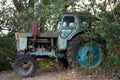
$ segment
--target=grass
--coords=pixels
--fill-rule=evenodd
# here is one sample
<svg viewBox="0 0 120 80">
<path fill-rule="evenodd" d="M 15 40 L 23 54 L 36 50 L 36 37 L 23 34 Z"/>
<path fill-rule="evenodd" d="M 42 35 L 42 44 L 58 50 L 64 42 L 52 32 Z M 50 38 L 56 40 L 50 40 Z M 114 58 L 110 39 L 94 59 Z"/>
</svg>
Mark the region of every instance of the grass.
<svg viewBox="0 0 120 80">
<path fill-rule="evenodd" d="M 60 68 L 59 65 L 59 63 L 57 61 L 49 59 L 47 59 L 39 61 L 39 70 L 44 72 L 45 71 L 52 72 L 50 71 L 55 71 L 55 70 Z"/>
<path fill-rule="evenodd" d="M 99 66 L 96 68 L 91 70 L 80 68 L 76 68 L 72 70 L 70 69 L 64 70 L 68 73 L 73 73 L 71 72 L 75 71 L 82 76 L 93 75 L 93 76 L 95 75 L 108 77 L 113 78 L 110 80 L 119 80 L 120 78 L 120 55 L 116 55 L 116 54 L 114 55 L 110 55 L 104 58 L 103 63 Z M 59 63 L 54 60 L 48 59 L 43 60 L 39 61 L 39 69 L 38 69 L 36 74 L 39 75 L 44 72 L 48 72 L 59 71 L 65 71 L 63 70 L 62 70 L 59 64 Z M 9 80 L 22 80 L 22 78 L 16 75 L 9 77 Z M 2 71 L 4 72 L 0 72 L 0 76 L 2 74 L 13 73 L 12 71 Z"/>
<path fill-rule="evenodd" d="M 78 67 L 76 71 L 80 74 L 85 76 L 86 75 L 102 75 L 110 77 L 116 77 L 116 80 L 117 80 L 118 77 L 120 80 L 120 55 L 116 54 L 112 55 L 111 54 L 106 57 L 104 57 L 103 63 L 101 65 L 94 69 L 89 70 L 87 69 L 79 68 Z M 47 59 L 49 60 L 44 60 L 39 63 L 40 69 L 39 67 L 40 72 L 51 72 L 56 70 L 60 70 L 59 64 L 56 62 L 52 60 Z M 70 73 L 72 72 L 71 69 L 66 70 Z"/>
</svg>

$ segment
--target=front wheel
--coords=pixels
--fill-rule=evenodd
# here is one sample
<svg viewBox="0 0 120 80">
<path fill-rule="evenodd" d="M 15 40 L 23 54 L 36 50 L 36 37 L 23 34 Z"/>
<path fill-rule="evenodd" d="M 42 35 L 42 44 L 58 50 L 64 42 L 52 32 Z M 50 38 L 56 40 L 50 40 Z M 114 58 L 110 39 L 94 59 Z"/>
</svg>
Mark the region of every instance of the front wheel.
<svg viewBox="0 0 120 80">
<path fill-rule="evenodd" d="M 35 72 L 37 68 L 37 61 L 33 58 L 31 56 L 27 56 L 23 55 L 24 56 L 21 56 L 16 59 L 13 67 L 15 72 L 22 77 L 24 77 L 24 78 L 33 76 L 33 75 Z"/>
<path fill-rule="evenodd" d="M 95 41 L 89 42 L 85 42 L 87 43 L 83 42 L 83 41 L 81 36 L 79 34 L 78 36 L 72 39 L 69 44 L 67 51 L 67 57 L 68 63 L 70 67 L 81 66 L 83 68 L 88 69 L 92 69 L 100 65 L 102 61 L 103 52 L 101 48 L 100 49 L 100 45 L 96 42 Z"/>
</svg>

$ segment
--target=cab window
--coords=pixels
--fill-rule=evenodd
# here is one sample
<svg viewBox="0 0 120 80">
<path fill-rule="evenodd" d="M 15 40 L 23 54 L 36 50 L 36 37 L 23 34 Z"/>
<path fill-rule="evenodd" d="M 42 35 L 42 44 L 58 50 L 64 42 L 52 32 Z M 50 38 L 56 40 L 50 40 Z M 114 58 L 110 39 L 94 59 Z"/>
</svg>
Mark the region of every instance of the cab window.
<svg viewBox="0 0 120 80">
<path fill-rule="evenodd" d="M 63 27 L 74 27 L 75 20 L 74 16 L 65 16 L 63 19 Z"/>
</svg>

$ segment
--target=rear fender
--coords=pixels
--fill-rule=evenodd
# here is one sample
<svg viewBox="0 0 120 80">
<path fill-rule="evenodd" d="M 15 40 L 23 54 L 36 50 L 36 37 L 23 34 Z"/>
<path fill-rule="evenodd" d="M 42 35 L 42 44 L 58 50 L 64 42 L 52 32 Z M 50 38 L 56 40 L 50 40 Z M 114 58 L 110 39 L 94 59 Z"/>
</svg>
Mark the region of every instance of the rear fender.
<svg viewBox="0 0 120 80">
<path fill-rule="evenodd" d="M 85 32 L 81 31 L 78 31 L 80 32 L 74 32 L 68 36 L 68 37 L 64 39 L 60 37 L 60 34 L 58 38 L 58 39 L 57 43 L 58 41 L 57 45 L 58 43 L 58 49 L 61 50 L 66 50 L 68 46 L 69 41 L 73 38 L 79 34 L 83 34 Z"/>
<path fill-rule="evenodd" d="M 80 34 L 83 34 L 85 32 L 83 31 L 77 31 L 77 32 L 70 35 L 67 39 L 67 40 L 71 40 L 72 39 L 76 36 Z"/>
</svg>

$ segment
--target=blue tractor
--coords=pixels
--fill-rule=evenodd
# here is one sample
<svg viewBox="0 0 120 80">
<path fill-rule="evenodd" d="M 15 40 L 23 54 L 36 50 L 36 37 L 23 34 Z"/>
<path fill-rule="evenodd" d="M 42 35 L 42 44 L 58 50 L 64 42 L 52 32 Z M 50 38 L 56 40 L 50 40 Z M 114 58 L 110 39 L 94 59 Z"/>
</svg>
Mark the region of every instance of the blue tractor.
<svg viewBox="0 0 120 80">
<path fill-rule="evenodd" d="M 48 58 L 52 58 L 58 61 L 60 61 L 64 64 L 67 65 L 72 68 L 79 67 L 85 68 L 88 69 L 92 69 L 100 65 L 102 61 L 103 55 L 103 49 L 101 48 L 101 44 L 99 41 L 95 40 L 91 40 L 85 41 L 83 37 L 83 35 L 85 32 L 86 31 L 90 31 L 92 27 L 91 27 L 90 23 L 83 19 L 83 16 L 81 16 L 85 13 L 79 13 L 65 12 L 67 13 L 63 13 L 58 23 L 58 26 L 56 31 L 54 32 L 41 32 L 38 30 L 38 26 L 37 21 L 33 21 L 32 26 L 32 32 L 30 33 L 17 33 L 15 34 L 16 38 L 17 48 L 18 58 L 15 60 L 14 65 L 13 67 L 15 72 L 19 75 L 23 77 L 28 77 L 32 76 L 35 72 L 37 68 L 37 60 L 40 60 Z"/>
</svg>

